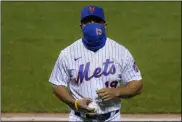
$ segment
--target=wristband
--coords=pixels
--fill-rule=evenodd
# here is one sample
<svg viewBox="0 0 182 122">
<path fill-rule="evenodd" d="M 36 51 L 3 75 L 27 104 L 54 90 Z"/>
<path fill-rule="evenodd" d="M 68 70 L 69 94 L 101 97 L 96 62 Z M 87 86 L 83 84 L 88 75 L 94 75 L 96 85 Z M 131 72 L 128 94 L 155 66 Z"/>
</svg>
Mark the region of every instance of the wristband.
<svg viewBox="0 0 182 122">
<path fill-rule="evenodd" d="M 77 111 L 78 109 L 78 100 L 79 99 L 75 100 L 74 104 Z"/>
</svg>

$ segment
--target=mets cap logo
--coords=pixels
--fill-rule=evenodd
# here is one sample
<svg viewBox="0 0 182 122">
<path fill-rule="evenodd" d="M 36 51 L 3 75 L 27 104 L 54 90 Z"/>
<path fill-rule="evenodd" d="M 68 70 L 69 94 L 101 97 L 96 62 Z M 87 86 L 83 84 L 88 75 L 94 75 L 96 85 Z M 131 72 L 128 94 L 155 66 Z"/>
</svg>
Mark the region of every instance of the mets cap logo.
<svg viewBox="0 0 182 122">
<path fill-rule="evenodd" d="M 95 8 L 93 7 L 89 7 L 89 10 L 92 14 L 95 10 Z"/>
</svg>

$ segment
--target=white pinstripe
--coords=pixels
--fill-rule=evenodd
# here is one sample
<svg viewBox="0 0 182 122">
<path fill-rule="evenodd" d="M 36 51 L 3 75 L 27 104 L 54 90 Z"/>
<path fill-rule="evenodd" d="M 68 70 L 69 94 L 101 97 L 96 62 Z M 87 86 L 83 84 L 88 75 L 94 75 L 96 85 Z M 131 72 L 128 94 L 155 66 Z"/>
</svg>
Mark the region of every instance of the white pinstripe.
<svg viewBox="0 0 182 122">
<path fill-rule="evenodd" d="M 81 39 L 78 40 L 63 50 L 61 52 L 56 62 L 49 80 L 52 83 L 56 85 L 63 85 L 69 88 L 73 95 L 76 99 L 79 99 L 83 97 L 88 97 L 94 100 L 98 97 L 96 93 L 96 90 L 103 88 L 105 88 L 105 82 L 108 81 L 111 83 L 113 81 L 118 81 L 118 83 L 117 87 L 119 87 L 121 83 L 125 84 L 130 81 L 135 80 L 140 80 L 141 78 L 141 74 L 139 70 L 138 69 L 138 73 L 133 67 L 134 63 L 134 60 L 130 52 L 123 46 L 119 44 L 113 40 L 109 38 L 108 37 L 105 46 L 97 51 L 95 53 L 91 51 L 86 49 L 83 44 Z M 100 72 L 103 72 L 104 68 L 104 67 L 103 63 L 106 62 L 106 59 L 111 59 L 109 60 L 114 62 L 113 63 L 109 64 L 106 72 L 107 72 L 112 69 L 114 73 L 113 64 L 116 70 L 115 73 L 105 76 L 102 74 L 100 77 L 94 77 L 87 81 L 84 77 L 82 84 L 80 80 L 76 84 L 76 80 L 79 74 L 78 71 L 79 71 L 79 67 L 83 64 L 83 71 L 85 68 L 87 63 L 90 62 L 90 66 L 88 72 L 88 77 L 92 76 L 96 68 L 100 67 L 102 71 Z M 103 110 L 99 113 L 105 113 L 116 110 L 120 109 L 121 105 L 120 104 L 120 100 L 112 100 L 99 107 Z M 97 73 L 96 72 L 96 76 L 102 73 Z M 73 59 L 78 58 L 76 61 Z M 98 71 L 99 72 L 100 68 Z"/>
</svg>

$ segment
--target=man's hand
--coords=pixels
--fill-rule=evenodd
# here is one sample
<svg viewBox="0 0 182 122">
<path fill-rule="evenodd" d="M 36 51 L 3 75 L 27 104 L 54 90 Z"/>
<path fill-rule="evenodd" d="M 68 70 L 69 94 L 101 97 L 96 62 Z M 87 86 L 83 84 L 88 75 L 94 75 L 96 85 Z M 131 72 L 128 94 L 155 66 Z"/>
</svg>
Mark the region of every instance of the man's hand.
<svg viewBox="0 0 182 122">
<path fill-rule="evenodd" d="M 84 99 L 79 99 L 78 102 L 78 111 L 89 113 L 94 113 L 94 108 L 90 108 L 89 109 L 88 104 L 92 102 L 93 101 L 89 98 L 82 98 Z"/>
<path fill-rule="evenodd" d="M 101 97 L 102 101 L 108 101 L 114 99 L 118 99 L 117 94 L 119 93 L 119 89 L 117 88 L 104 88 L 96 91 L 100 99 Z"/>
<path fill-rule="evenodd" d="M 143 87 L 142 81 L 140 80 L 136 81 L 131 81 L 124 85 L 125 86 L 121 86 L 118 88 L 104 88 L 97 91 L 97 93 L 100 99 L 101 97 L 102 101 L 106 101 L 114 99 L 126 98 L 130 98 L 135 96 L 141 93 L 141 91 Z"/>
</svg>

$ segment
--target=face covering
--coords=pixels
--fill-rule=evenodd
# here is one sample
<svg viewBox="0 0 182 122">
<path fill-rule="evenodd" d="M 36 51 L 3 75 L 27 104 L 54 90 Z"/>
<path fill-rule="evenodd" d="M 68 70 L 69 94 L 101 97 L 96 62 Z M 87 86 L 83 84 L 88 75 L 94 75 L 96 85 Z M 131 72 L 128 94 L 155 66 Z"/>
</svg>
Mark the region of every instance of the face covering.
<svg viewBox="0 0 182 122">
<path fill-rule="evenodd" d="M 82 41 L 86 48 L 90 50 L 95 52 L 96 51 L 104 46 L 106 41 L 105 27 L 103 25 L 95 23 L 92 23 L 88 24 L 82 27 L 83 36 Z"/>
</svg>

